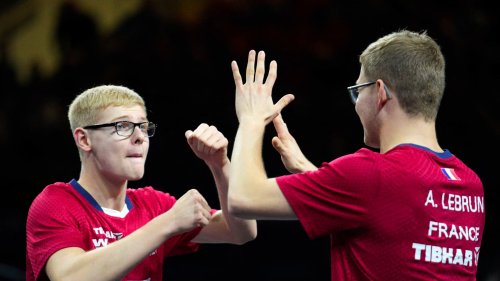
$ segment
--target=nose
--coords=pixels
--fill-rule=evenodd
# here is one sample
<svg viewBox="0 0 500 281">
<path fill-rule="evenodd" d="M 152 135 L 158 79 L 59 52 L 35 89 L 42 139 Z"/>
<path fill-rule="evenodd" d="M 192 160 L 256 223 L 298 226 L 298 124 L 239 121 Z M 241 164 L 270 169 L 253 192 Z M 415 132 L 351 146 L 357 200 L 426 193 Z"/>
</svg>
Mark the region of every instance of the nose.
<svg viewBox="0 0 500 281">
<path fill-rule="evenodd" d="M 146 138 L 145 134 L 143 132 L 137 124 L 135 127 L 134 125 L 133 131 L 131 136 L 133 143 L 143 143 Z"/>
</svg>

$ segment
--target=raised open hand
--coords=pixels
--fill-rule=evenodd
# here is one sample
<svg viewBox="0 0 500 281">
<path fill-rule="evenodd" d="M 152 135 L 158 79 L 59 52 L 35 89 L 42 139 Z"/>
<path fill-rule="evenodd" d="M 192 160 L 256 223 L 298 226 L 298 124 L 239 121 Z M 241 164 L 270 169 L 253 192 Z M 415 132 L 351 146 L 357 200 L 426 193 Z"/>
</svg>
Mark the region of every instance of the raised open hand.
<svg viewBox="0 0 500 281">
<path fill-rule="evenodd" d="M 246 71 L 246 78 L 244 84 L 237 64 L 234 60 L 231 65 L 236 88 L 235 106 L 238 119 L 240 123 L 245 120 L 249 120 L 257 122 L 263 121 L 266 125 L 273 120 L 280 113 L 282 109 L 290 103 L 295 98 L 291 93 L 284 96 L 274 105 L 272 98 L 272 89 L 276 80 L 277 74 L 277 64 L 275 60 L 271 61 L 269 68 L 269 72 L 264 82 L 265 70 L 265 55 L 264 51 L 258 52 L 257 63 L 255 59 L 257 53 L 253 49 L 249 53 Z"/>
</svg>

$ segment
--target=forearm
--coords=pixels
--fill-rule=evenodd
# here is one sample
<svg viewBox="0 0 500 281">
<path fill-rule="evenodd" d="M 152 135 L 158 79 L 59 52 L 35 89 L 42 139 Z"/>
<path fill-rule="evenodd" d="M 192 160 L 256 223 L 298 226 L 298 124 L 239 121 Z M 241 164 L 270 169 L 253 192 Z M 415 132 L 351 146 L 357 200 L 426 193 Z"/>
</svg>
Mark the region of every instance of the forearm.
<svg viewBox="0 0 500 281">
<path fill-rule="evenodd" d="M 174 235 L 174 230 L 165 228 L 166 218 L 162 215 L 152 220 L 142 227 L 125 237 L 104 247 L 85 252 L 75 248 L 61 250 L 55 253 L 49 260 L 47 264 L 47 273 L 51 280 L 117 280 L 121 279 L 145 258 L 156 250 L 165 240 Z"/>
<path fill-rule="evenodd" d="M 218 196 L 222 212 L 222 216 L 224 219 L 232 240 L 231 242 L 237 244 L 243 244 L 256 238 L 257 232 L 257 224 L 255 220 L 248 220 L 235 217 L 229 213 L 228 202 L 228 194 L 229 176 L 231 165 L 229 158 L 225 165 L 221 167 L 210 167 L 218 192 Z"/>
<path fill-rule="evenodd" d="M 241 122 L 236 136 L 232 153 L 229 190 L 229 196 L 231 201 L 230 205 L 235 208 L 230 211 L 239 213 L 237 209 L 244 208 L 256 200 L 259 200 L 260 189 L 265 186 L 267 180 L 267 176 L 262 158 L 262 151 L 263 137 L 265 128 L 265 124 L 250 122 Z"/>
</svg>

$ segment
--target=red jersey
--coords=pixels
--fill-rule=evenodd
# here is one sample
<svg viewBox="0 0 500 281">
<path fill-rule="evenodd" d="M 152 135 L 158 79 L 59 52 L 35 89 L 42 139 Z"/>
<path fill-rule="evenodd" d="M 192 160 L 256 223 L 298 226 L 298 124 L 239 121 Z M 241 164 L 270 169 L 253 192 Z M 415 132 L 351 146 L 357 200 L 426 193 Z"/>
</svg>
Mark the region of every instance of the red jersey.
<svg viewBox="0 0 500 281">
<path fill-rule="evenodd" d="M 148 222 L 155 217 L 169 210 L 177 200 L 168 194 L 155 190 L 151 187 L 128 189 L 126 196 L 126 205 L 129 212 L 121 216 L 113 216 L 106 213 L 89 193 L 74 180 L 69 183 L 58 182 L 47 186 L 34 200 L 29 210 L 26 227 L 27 235 L 26 275 L 27 281 L 33 281 L 46 276 L 42 271 L 49 257 L 58 250 L 69 247 L 78 247 L 87 251 L 105 246 L 128 235 Z M 123 280 L 141 280 L 162 281 L 163 265 L 164 257 L 174 255 L 193 252 L 198 249 L 198 244 L 190 242 L 199 232 L 202 228 L 197 228 L 192 231 L 170 238 L 162 246 L 155 250 L 132 270 L 126 276 Z"/>
<path fill-rule="evenodd" d="M 398 146 L 384 154 L 377 153 L 366 148 L 324 164 L 316 171 L 277 177 L 277 183 L 300 221 L 310 239 L 329 234 L 331 242 L 331 280 L 475 280 L 482 236 L 484 228 L 485 214 L 483 186 L 478 176 L 460 160 L 448 151 L 437 153 L 423 147 L 407 144 Z"/>
</svg>

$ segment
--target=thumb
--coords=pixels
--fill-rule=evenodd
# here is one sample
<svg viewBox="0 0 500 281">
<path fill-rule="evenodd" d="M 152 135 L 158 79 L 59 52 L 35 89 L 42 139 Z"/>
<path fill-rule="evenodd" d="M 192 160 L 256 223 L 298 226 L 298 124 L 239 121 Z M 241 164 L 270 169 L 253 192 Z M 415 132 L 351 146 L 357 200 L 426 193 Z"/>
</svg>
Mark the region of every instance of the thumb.
<svg viewBox="0 0 500 281">
<path fill-rule="evenodd" d="M 274 105 L 274 110 L 273 114 L 266 118 L 266 124 L 267 124 L 276 118 L 281 112 L 290 102 L 294 100 L 294 95 L 290 94 L 288 94 L 284 96 L 275 104 Z"/>
<path fill-rule="evenodd" d="M 187 130 L 185 133 L 186 140 L 187 138 L 188 140 L 193 133 L 193 131 L 191 130 Z"/>
<path fill-rule="evenodd" d="M 276 110 L 279 114 L 288 104 L 290 104 L 294 99 L 295 98 L 293 94 L 288 94 L 284 96 L 275 104 Z"/>
</svg>

